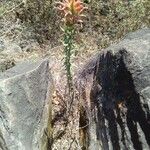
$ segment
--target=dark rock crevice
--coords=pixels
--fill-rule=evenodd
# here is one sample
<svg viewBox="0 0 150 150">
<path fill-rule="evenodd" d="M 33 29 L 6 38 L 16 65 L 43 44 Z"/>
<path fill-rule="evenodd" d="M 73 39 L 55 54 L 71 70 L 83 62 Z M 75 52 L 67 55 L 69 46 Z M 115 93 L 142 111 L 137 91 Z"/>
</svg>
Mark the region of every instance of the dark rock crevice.
<svg viewBox="0 0 150 150">
<path fill-rule="evenodd" d="M 1 129 L 0 131 L 0 149 L 3 150 L 8 150 L 6 143 L 3 136 L 1 132 Z"/>
<path fill-rule="evenodd" d="M 82 150 L 86 150 L 88 148 L 89 144 L 89 131 L 88 133 L 89 127 L 89 121 L 87 113 L 86 106 L 85 108 L 82 104 L 78 104 L 81 106 L 79 106 L 80 108 L 80 112 L 79 117 L 80 115 L 79 120 L 79 131 L 80 139 L 80 143 Z M 86 97 L 86 94 L 83 88 L 82 91 L 83 89 L 82 93 L 82 97 L 85 101 Z"/>
</svg>

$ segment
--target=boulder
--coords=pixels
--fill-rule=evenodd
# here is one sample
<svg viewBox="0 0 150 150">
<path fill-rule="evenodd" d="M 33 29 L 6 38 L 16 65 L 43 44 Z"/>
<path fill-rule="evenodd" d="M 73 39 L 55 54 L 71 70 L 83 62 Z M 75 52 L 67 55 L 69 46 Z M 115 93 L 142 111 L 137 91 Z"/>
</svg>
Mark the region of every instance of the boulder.
<svg viewBox="0 0 150 150">
<path fill-rule="evenodd" d="M 80 138 L 81 144 L 83 149 L 96 150 L 141 150 L 150 150 L 150 29 L 143 29 L 132 33 L 128 34 L 125 38 L 118 43 L 112 45 L 106 49 L 97 54 L 87 63 L 83 69 L 79 74 L 78 78 L 82 81 L 80 84 L 82 83 L 82 87 L 81 98 L 80 122 Z M 86 86 L 90 84 L 92 86 Z M 90 91 L 88 93 L 85 91 Z"/>
<path fill-rule="evenodd" d="M 50 123 L 49 125 L 51 114 L 51 97 L 53 89 L 53 85 L 51 75 L 49 71 L 49 64 L 48 60 L 40 60 L 36 62 L 25 61 L 11 68 L 0 74 L 0 150 L 46 150 L 50 141 Z"/>
<path fill-rule="evenodd" d="M 4 39 L 0 38 L 0 54 L 7 55 L 5 54 L 10 55 L 12 55 L 20 53 L 22 53 L 22 50 L 20 46 L 19 45 L 19 44 L 13 42 L 6 39 Z"/>
</svg>

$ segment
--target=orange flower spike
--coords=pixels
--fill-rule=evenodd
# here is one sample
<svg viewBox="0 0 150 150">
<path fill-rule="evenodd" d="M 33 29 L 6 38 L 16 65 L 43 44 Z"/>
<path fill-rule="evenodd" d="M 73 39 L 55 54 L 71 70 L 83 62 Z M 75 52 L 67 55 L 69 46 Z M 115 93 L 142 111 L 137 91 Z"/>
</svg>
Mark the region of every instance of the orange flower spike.
<svg viewBox="0 0 150 150">
<path fill-rule="evenodd" d="M 59 5 L 59 7 L 56 7 L 60 10 L 67 10 L 71 12 L 72 14 L 76 13 L 80 13 L 80 12 L 83 8 L 87 8 L 85 7 L 84 7 L 82 2 L 79 0 L 66 0 L 62 2 L 57 2 L 55 3 Z"/>
<path fill-rule="evenodd" d="M 82 2 L 80 1 L 82 0 L 65 0 L 62 2 L 57 2 L 55 3 L 59 5 L 58 6 L 57 9 L 61 11 L 63 13 L 64 17 L 64 19 L 62 19 L 67 21 L 64 21 L 69 23 L 70 21 L 71 25 L 73 23 L 81 22 L 81 17 L 85 16 L 83 15 L 82 14 L 83 10 L 87 9 L 87 7 L 84 7 L 84 3 Z"/>
</svg>

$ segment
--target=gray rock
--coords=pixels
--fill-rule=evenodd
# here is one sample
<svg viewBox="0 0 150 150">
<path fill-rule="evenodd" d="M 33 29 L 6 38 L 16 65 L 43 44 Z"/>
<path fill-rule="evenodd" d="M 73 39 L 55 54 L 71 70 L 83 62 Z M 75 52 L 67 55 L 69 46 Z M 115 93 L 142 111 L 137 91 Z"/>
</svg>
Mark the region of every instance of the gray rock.
<svg viewBox="0 0 150 150">
<path fill-rule="evenodd" d="M 14 43 L 6 43 L 6 45 L 4 51 L 1 53 L 6 54 L 8 54 L 13 55 L 11 54 L 21 53 L 22 51 L 22 50 L 20 46 Z"/>
<path fill-rule="evenodd" d="M 0 39 L 0 53 L 3 54 L 7 54 L 12 55 L 17 53 L 21 53 L 22 51 L 21 47 L 16 43 L 14 43 L 10 41 L 9 41 L 6 39 Z"/>
<path fill-rule="evenodd" d="M 113 44 L 113 45 L 102 51 L 92 59 L 80 73 L 80 78 L 88 78 L 89 74 L 93 74 L 93 82 L 91 82 L 92 86 L 90 94 L 90 102 L 87 98 L 83 104 L 87 113 L 88 123 L 86 118 L 86 124 L 90 124 L 86 128 L 85 141 L 83 142 L 85 147 L 87 146 L 90 150 L 134 150 L 150 150 L 150 29 L 145 29 L 132 33 L 128 34 L 122 41 L 117 44 Z M 87 102 L 91 105 L 86 106 Z M 82 115 L 80 120 L 83 120 Z M 84 97 L 86 95 L 84 92 Z"/>
<path fill-rule="evenodd" d="M 48 134 L 49 130 L 48 124 L 50 117 L 51 97 L 53 86 L 51 76 L 49 70 L 49 64 L 48 60 L 42 60 L 37 62 L 24 62 L 0 74 L 0 149 L 5 150 L 45 150 L 49 139 Z"/>
</svg>

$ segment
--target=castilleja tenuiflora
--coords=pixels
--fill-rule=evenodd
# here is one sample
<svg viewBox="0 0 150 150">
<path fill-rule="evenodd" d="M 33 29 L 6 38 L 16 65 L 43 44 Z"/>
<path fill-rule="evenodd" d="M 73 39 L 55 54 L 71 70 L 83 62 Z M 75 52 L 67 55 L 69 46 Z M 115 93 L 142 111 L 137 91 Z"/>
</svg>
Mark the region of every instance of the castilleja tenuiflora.
<svg viewBox="0 0 150 150">
<path fill-rule="evenodd" d="M 64 21 L 66 25 L 71 25 L 75 24 L 79 22 L 82 22 L 82 18 L 85 16 L 82 14 L 85 9 L 86 9 L 88 8 L 84 6 L 84 3 L 79 0 L 65 0 L 61 2 L 56 2 L 57 6 L 58 4 L 57 9 L 62 13 L 63 17 L 62 15 L 63 21 Z"/>
<path fill-rule="evenodd" d="M 56 2 L 57 7 L 55 8 L 60 11 L 62 15 L 62 19 L 64 24 L 62 28 L 62 29 L 64 33 L 63 46 L 64 44 L 64 64 L 66 72 L 68 86 L 69 88 L 69 94 L 72 98 L 73 88 L 73 83 L 71 69 L 71 56 L 73 52 L 74 43 L 73 45 L 73 43 L 75 31 L 75 26 L 73 26 L 79 22 L 81 23 L 84 16 L 83 13 L 84 10 L 88 8 L 84 6 L 84 3 L 79 0 L 64 0 L 60 2 Z"/>
</svg>

